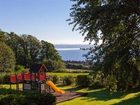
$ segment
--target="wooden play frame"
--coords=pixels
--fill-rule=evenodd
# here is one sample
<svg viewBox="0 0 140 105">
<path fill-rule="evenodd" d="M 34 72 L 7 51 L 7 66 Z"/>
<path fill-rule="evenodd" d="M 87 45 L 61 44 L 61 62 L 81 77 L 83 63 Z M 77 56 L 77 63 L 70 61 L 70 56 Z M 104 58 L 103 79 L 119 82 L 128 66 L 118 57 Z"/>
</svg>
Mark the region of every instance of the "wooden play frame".
<svg viewBox="0 0 140 105">
<path fill-rule="evenodd" d="M 23 91 L 31 91 L 29 90 L 37 91 L 41 93 L 47 93 L 45 92 L 49 93 L 48 92 L 50 93 L 51 91 L 49 86 L 47 86 L 46 82 L 47 78 L 49 78 L 46 74 L 47 69 L 45 65 L 43 64 L 37 66 L 41 66 L 39 67 L 36 66 L 38 70 L 37 69 L 35 73 L 33 70 L 32 70 L 34 66 L 31 67 L 29 71 L 31 71 L 26 73 L 12 74 L 10 76 L 10 89 L 12 89 L 12 86 L 13 84 L 16 85 L 16 90 Z M 19 88 L 19 84 L 22 84 L 22 88 Z M 46 69 L 45 70 L 45 71 L 42 70 Z"/>
</svg>

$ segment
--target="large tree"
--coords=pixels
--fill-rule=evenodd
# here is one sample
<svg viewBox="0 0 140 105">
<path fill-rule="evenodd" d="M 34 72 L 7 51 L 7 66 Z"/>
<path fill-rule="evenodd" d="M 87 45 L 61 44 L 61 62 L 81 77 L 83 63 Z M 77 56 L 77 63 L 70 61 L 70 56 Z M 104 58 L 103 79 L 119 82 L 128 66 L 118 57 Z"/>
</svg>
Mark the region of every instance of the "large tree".
<svg viewBox="0 0 140 105">
<path fill-rule="evenodd" d="M 27 34 L 20 35 L 20 36 L 13 32 L 9 33 L 7 33 L 6 38 L 6 44 L 10 46 L 14 52 L 15 54 L 16 59 L 16 63 L 19 65 L 22 65 L 26 67 L 30 67 L 32 64 L 37 63 L 45 63 L 47 65 L 48 69 L 52 70 L 56 70 L 64 68 L 64 63 L 58 53 L 55 49 L 53 45 L 54 44 L 49 43 L 46 41 L 40 41 L 35 37 L 31 35 L 25 35 Z"/>
<path fill-rule="evenodd" d="M 9 47 L 10 45 L 10 48 L 14 51 L 16 60 L 17 65 L 18 64 L 23 64 L 23 60 L 24 58 L 23 54 L 24 54 L 23 50 L 21 48 L 21 44 L 20 43 L 22 39 L 20 39 L 22 38 L 15 33 L 13 32 L 9 33 L 8 33 L 6 37 L 6 43 Z"/>
<path fill-rule="evenodd" d="M 40 47 L 40 41 L 35 37 L 31 35 L 22 35 L 21 38 L 21 42 L 20 42 L 22 50 L 23 50 L 26 64 L 27 68 L 28 67 L 33 64 L 38 62 L 38 58 L 41 45 Z"/>
<path fill-rule="evenodd" d="M 133 86 L 140 85 L 140 81 L 139 76 L 140 72 L 137 67 L 136 64 L 137 63 L 140 56 L 140 0 L 70 0 L 75 2 L 71 9 L 72 11 L 70 14 L 71 18 L 70 20 L 70 24 L 74 24 L 74 29 L 79 30 L 85 36 L 85 40 L 89 40 L 91 42 L 95 42 L 94 46 L 89 53 L 87 58 L 91 60 L 95 66 L 94 70 L 102 70 L 104 74 L 105 77 L 109 77 L 107 76 L 112 75 L 116 80 L 117 85 L 119 88 L 123 88 L 128 87 L 129 84 L 132 84 Z M 102 43 L 100 45 L 99 42 L 101 39 Z"/>
<path fill-rule="evenodd" d="M 63 69 L 65 65 L 64 64 L 64 63 L 61 58 L 54 46 L 54 45 L 46 41 L 41 41 L 41 45 L 40 56 L 40 60 L 44 62 L 45 65 L 46 63 L 46 67 L 47 66 L 49 70 L 56 70 Z"/>
<path fill-rule="evenodd" d="M 5 32 L 4 32 L 0 30 L 0 40 L 1 42 L 5 42 L 6 39 Z"/>
<path fill-rule="evenodd" d="M 0 43 L 0 71 L 9 71 L 14 70 L 15 64 L 15 57 L 14 53 L 9 46 L 8 47 L 5 43 L 1 42 Z"/>
<path fill-rule="evenodd" d="M 19 64 L 23 65 L 27 67 L 29 67 L 31 64 L 36 63 L 38 62 L 38 58 L 40 47 L 40 41 L 38 39 L 31 35 L 24 35 L 26 34 L 19 36 L 13 32 L 9 33 L 11 34 L 8 34 L 6 43 L 12 48 L 15 53 L 17 64 Z"/>
</svg>

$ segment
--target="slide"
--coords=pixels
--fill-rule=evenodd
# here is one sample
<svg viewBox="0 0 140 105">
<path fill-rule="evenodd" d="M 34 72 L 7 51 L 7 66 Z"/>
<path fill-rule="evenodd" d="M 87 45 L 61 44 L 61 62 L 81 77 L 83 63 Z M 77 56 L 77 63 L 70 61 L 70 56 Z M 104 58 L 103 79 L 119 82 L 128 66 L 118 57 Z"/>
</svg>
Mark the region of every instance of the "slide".
<svg viewBox="0 0 140 105">
<path fill-rule="evenodd" d="M 64 92 L 66 91 L 61 90 L 57 87 L 56 86 L 53 82 L 48 80 L 46 83 L 54 90 L 59 93 L 62 94 L 66 93 Z"/>
</svg>

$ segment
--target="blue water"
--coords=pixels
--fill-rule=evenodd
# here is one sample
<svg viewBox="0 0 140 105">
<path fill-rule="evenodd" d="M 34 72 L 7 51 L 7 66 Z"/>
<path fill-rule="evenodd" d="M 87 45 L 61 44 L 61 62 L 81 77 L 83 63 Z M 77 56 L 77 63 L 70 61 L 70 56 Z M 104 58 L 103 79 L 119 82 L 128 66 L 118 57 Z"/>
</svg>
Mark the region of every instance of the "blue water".
<svg viewBox="0 0 140 105">
<path fill-rule="evenodd" d="M 87 48 L 90 46 L 86 45 L 55 45 L 55 47 L 59 54 L 62 58 L 64 61 L 70 60 L 71 61 L 83 61 L 87 58 L 84 57 L 85 53 L 86 55 L 88 51 L 86 50 L 82 50 L 79 48 Z"/>
</svg>

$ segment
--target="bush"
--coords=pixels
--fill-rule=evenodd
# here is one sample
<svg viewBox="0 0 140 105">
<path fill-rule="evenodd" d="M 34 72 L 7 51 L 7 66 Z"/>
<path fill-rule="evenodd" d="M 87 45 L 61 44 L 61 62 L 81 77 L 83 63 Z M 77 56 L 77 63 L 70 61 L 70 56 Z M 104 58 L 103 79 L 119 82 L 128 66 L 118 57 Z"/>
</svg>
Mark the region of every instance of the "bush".
<svg viewBox="0 0 140 105">
<path fill-rule="evenodd" d="M 4 75 L 3 79 L 3 83 L 8 84 L 6 83 L 10 83 L 10 77 L 7 73 L 6 75 Z"/>
<path fill-rule="evenodd" d="M 108 75 L 107 78 L 106 84 L 106 88 L 107 88 L 112 92 L 116 92 L 117 90 L 117 81 L 115 77 L 116 76 L 110 75 Z"/>
<path fill-rule="evenodd" d="M 46 60 L 43 62 L 46 66 L 49 71 L 60 71 L 58 70 L 62 71 L 60 70 L 65 68 L 65 65 L 63 61 L 60 60 L 56 61 L 58 60 L 54 60 L 48 59 L 50 60 Z"/>
<path fill-rule="evenodd" d="M 103 78 L 104 76 L 102 72 L 100 71 L 95 71 L 92 73 L 90 73 L 90 75 L 92 78 L 92 80 L 90 84 L 90 87 L 95 88 L 100 88 L 105 87 L 105 79 Z"/>
<path fill-rule="evenodd" d="M 10 78 L 9 74 L 4 74 L 0 76 L 0 82 L 1 84 L 5 84 L 10 83 Z"/>
<path fill-rule="evenodd" d="M 59 81 L 59 77 L 57 75 L 53 75 L 55 76 L 51 76 L 53 77 L 51 78 L 54 84 L 55 82 L 55 84 Z"/>
<path fill-rule="evenodd" d="M 90 67 L 86 65 L 81 63 L 66 63 L 66 68 L 71 69 L 84 69 L 88 70 L 89 68 Z"/>
<path fill-rule="evenodd" d="M 75 81 L 73 76 L 64 76 L 63 79 L 63 84 L 66 85 L 70 85 L 74 83 Z"/>
<path fill-rule="evenodd" d="M 1 94 L 0 97 L 0 105 L 55 105 L 56 99 L 56 97 L 51 94 L 47 93 L 48 94 L 43 94 L 32 92 L 21 92 L 23 93 L 19 92 L 15 93 L 15 91 L 13 91 L 12 95 L 11 92 L 13 90 L 7 90 L 7 91 L 5 89 L 4 94 Z M 6 91 L 7 92 L 7 93 L 5 96 Z M 4 90 L 3 88 L 2 90 Z"/>
<path fill-rule="evenodd" d="M 79 87 L 88 87 L 92 85 L 93 80 L 92 76 L 86 75 L 78 75 L 76 78 L 76 85 Z"/>
<path fill-rule="evenodd" d="M 24 67 L 25 66 L 19 65 L 18 65 L 15 67 L 15 71 L 18 72 L 25 72 L 26 71 Z"/>
</svg>

